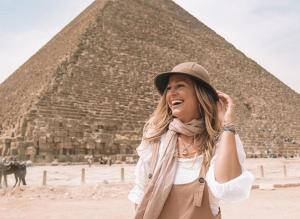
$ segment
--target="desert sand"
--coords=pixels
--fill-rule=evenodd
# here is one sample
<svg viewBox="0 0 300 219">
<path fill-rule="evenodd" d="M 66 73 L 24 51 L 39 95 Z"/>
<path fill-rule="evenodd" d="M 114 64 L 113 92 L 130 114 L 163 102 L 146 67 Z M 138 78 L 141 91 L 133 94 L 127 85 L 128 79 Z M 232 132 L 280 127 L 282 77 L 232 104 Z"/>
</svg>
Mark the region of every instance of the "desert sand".
<svg viewBox="0 0 300 219">
<path fill-rule="evenodd" d="M 10 175 L 8 178 L 9 187 L 0 189 L 0 219 L 65 219 L 69 218 L 76 219 L 86 218 L 93 219 L 121 219 L 132 218 L 134 211 L 133 205 L 127 198 L 127 194 L 133 185 L 134 179 L 134 165 L 121 164 L 109 166 L 95 164 L 90 167 L 87 165 L 32 166 L 28 167 L 26 179 L 28 185 L 15 188 L 11 188 L 14 183 L 14 177 Z M 259 189 L 253 189 L 249 199 L 238 203 L 229 203 L 221 202 L 223 218 L 238 219 L 242 218 L 249 219 L 264 219 L 267 217 L 274 219 L 296 219 L 300 218 L 300 211 L 299 207 L 300 199 L 300 159 L 248 159 L 244 166 L 253 173 L 256 177 L 255 185 L 270 185 L 277 184 L 287 188 L 277 188 L 271 189 L 272 186 L 263 187 L 267 190 Z M 47 184 L 42 186 L 43 170 L 47 170 Z M 84 167 L 85 171 L 85 183 L 81 183 L 81 172 Z M 261 176 L 260 165 L 264 165 L 264 177 Z M 287 176 L 284 176 L 283 165 L 287 166 Z M 124 180 L 121 179 L 121 168 L 124 168 Z"/>
</svg>

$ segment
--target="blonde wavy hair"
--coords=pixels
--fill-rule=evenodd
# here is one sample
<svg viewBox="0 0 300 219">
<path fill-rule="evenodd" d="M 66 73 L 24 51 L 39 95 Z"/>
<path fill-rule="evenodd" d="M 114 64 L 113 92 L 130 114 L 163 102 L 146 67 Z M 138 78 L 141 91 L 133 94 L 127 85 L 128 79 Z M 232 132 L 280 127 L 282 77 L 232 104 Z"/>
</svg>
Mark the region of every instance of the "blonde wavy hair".
<svg viewBox="0 0 300 219">
<path fill-rule="evenodd" d="M 207 89 L 200 85 L 194 80 L 190 77 L 192 80 L 193 85 L 199 105 L 199 113 L 202 119 L 204 119 L 205 131 L 199 135 L 195 137 L 202 142 L 203 148 L 202 148 L 205 154 L 205 165 L 208 167 L 210 161 L 213 155 L 215 147 L 218 137 L 220 133 L 221 123 L 218 117 L 218 113 L 217 102 L 213 99 L 212 95 L 207 92 Z M 143 130 L 143 140 L 153 143 L 158 142 L 163 134 L 168 130 L 168 126 L 173 118 L 171 110 L 167 103 L 166 96 L 167 92 L 165 90 L 159 101 L 158 105 L 146 123 Z"/>
</svg>

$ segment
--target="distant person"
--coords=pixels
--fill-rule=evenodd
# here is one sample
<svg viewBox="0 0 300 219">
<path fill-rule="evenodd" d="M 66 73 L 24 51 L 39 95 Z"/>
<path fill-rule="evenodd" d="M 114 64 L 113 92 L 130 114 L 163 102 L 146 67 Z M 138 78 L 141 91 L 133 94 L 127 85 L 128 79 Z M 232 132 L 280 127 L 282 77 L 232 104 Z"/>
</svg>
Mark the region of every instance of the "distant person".
<svg viewBox="0 0 300 219">
<path fill-rule="evenodd" d="M 100 165 L 105 164 L 106 164 L 106 163 L 102 156 L 100 156 L 99 160 L 99 164 L 102 164 Z"/>
<path fill-rule="evenodd" d="M 156 109 L 145 125 L 142 141 L 137 150 L 139 158 L 135 171 L 136 184 L 127 197 L 136 205 L 135 219 L 210 219 L 221 218 L 221 211 L 219 205 L 219 200 L 230 201 L 240 201 L 248 198 L 255 177 L 241 166 L 245 158 L 245 154 L 241 140 L 235 130 L 235 109 L 232 99 L 227 94 L 216 90 L 210 83 L 208 73 L 201 65 L 191 62 L 186 62 L 176 66 L 169 72 L 159 73 L 154 79 L 154 83 L 161 97 Z"/>
<path fill-rule="evenodd" d="M 90 168 L 93 163 L 93 156 L 91 155 L 92 156 L 88 156 L 87 161 Z"/>
</svg>

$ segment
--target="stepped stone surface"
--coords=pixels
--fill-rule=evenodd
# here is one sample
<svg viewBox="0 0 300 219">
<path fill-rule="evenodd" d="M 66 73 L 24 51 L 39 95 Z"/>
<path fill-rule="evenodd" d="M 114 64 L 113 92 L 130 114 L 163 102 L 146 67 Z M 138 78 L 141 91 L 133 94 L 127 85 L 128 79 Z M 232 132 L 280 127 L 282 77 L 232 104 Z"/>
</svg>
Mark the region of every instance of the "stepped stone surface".
<svg viewBox="0 0 300 219">
<path fill-rule="evenodd" d="M 0 86 L 0 148 L 2 155 L 9 154 L 18 155 L 20 159 L 30 159 L 34 161 L 50 161 L 54 159 L 78 161 L 86 154 L 101 155 L 120 155 L 133 154 L 141 138 L 142 128 L 149 115 L 153 111 L 159 97 L 153 87 L 152 80 L 156 72 L 169 70 L 178 63 L 186 61 L 196 61 L 209 70 L 214 87 L 229 94 L 235 102 L 239 119 L 239 133 L 249 157 L 274 156 L 300 156 L 300 124 L 300 95 L 288 87 L 213 31 L 170 0 L 145 0 L 109 1 L 97 0 L 52 39 L 6 80 Z"/>
</svg>

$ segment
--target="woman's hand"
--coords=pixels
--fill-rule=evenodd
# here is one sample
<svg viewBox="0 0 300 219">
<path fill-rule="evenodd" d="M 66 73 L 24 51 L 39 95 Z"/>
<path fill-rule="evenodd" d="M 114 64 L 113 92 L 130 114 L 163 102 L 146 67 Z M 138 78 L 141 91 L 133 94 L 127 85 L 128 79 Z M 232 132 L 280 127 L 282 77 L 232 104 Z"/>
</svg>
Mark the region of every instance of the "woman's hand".
<svg viewBox="0 0 300 219">
<path fill-rule="evenodd" d="M 218 110 L 218 115 L 219 119 L 221 122 L 222 126 L 230 124 L 234 124 L 235 120 L 235 106 L 230 96 L 218 90 L 217 89 L 217 93 L 219 97 L 219 100 L 217 104 Z"/>
</svg>

